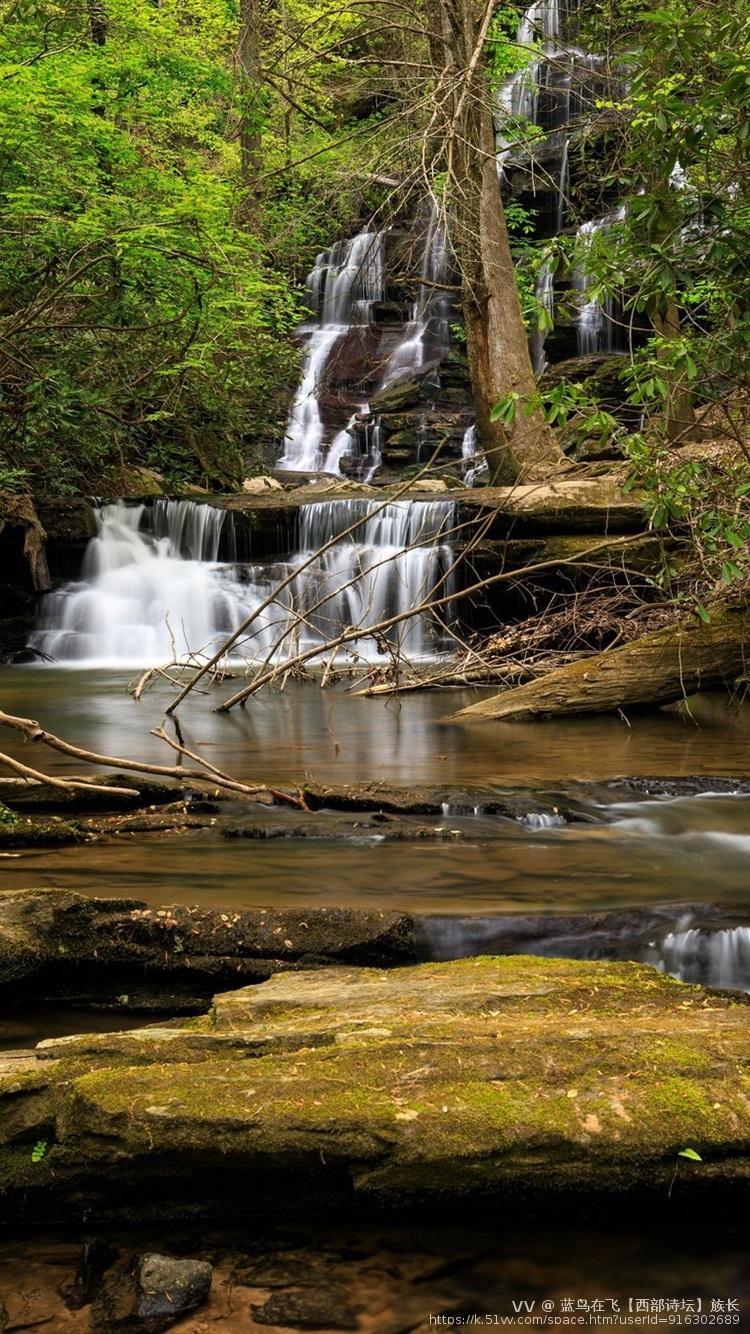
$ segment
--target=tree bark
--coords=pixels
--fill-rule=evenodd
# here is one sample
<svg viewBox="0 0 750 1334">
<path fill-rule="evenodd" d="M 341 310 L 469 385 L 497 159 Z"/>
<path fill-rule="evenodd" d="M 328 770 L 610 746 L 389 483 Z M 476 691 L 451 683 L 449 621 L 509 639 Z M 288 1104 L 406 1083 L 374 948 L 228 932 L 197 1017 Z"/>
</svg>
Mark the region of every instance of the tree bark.
<svg viewBox="0 0 750 1334">
<path fill-rule="evenodd" d="M 713 607 L 709 624 L 694 619 L 655 631 L 620 647 L 556 669 L 545 676 L 483 700 L 453 715 L 452 721 L 482 721 L 488 718 L 522 720 L 564 715 L 607 712 L 648 705 L 657 706 L 672 703 L 700 690 L 729 685 L 746 669 L 750 651 L 750 608 L 744 605 L 737 608 Z"/>
<path fill-rule="evenodd" d="M 489 459 L 491 479 L 497 485 L 549 476 L 563 463 L 563 453 L 539 409 L 523 410 L 537 394 L 499 185 L 493 120 L 482 50 L 495 5 L 489 2 L 480 15 L 475 0 L 436 0 L 442 42 L 442 80 L 446 88 L 451 122 L 447 138 L 446 201 L 454 249 L 462 272 L 464 315 L 478 437 Z M 513 423 L 491 422 L 491 409 L 508 392 L 518 396 L 518 409 Z"/>
<path fill-rule="evenodd" d="M 259 97 L 262 80 L 261 58 L 262 40 L 261 0 L 240 0 L 240 28 L 237 52 L 240 77 L 240 99 L 241 105 L 239 133 L 241 178 L 243 197 L 239 212 L 244 219 L 249 219 L 260 192 L 260 177 L 262 166 L 261 112 Z"/>
<path fill-rule="evenodd" d="M 666 437 L 669 441 L 684 440 L 695 426 L 695 415 L 692 396 L 683 376 L 675 375 L 671 370 L 666 373 L 668 391 L 664 411 L 664 429 Z M 663 316 L 655 315 L 652 319 L 652 324 L 657 335 L 664 339 L 678 338 L 680 334 L 680 318 L 676 302 L 671 302 Z"/>
</svg>

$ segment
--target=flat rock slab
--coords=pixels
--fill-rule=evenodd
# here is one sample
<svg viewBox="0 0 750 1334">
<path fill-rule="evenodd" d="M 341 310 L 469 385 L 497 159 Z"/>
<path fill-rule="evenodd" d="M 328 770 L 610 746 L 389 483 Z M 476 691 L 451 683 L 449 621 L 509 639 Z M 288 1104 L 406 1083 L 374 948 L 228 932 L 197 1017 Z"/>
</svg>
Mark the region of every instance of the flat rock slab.
<svg viewBox="0 0 750 1334">
<path fill-rule="evenodd" d="M 596 532 L 600 533 L 633 531 L 645 527 L 645 509 L 643 497 L 623 490 L 621 478 L 612 475 L 584 479 L 574 478 L 546 483 L 486 488 L 460 495 L 461 506 L 469 511 L 477 507 L 494 510 L 498 515 L 514 520 L 519 531 Z"/>
<path fill-rule="evenodd" d="M 8 1090 L 0 1102 L 0 1138 L 5 1138 L 5 1200 L 44 1201 L 44 1192 L 62 1191 L 65 1207 L 117 1208 L 119 1199 L 157 1192 L 163 1210 L 172 1208 L 176 1181 L 193 1208 L 216 1206 L 217 1197 L 260 1212 L 311 1198 L 315 1208 L 426 1206 L 451 1200 L 500 1204 L 592 1193 L 665 1197 L 676 1168 L 683 1192 L 745 1184 L 750 1166 L 750 1010 L 741 998 L 683 985 L 645 966 L 516 957 L 475 959 L 389 970 L 342 967 L 283 976 L 216 997 L 210 1016 L 163 1028 L 49 1041 L 37 1048 L 38 1073 L 24 1069 L 7 1072 Z M 42 1162 L 31 1166 L 27 1144 L 44 1127 L 50 1146 Z M 678 1157 L 687 1147 L 700 1155 L 700 1162 Z"/>
<path fill-rule="evenodd" d="M 60 983 L 84 970 L 104 983 L 118 972 L 132 976 L 210 978 L 210 990 L 229 981 L 261 980 L 277 969 L 326 963 L 389 964 L 412 962 L 417 956 L 412 918 L 400 913 L 341 908 L 227 910 L 178 905 L 154 909 L 137 900 L 88 898 L 71 890 L 16 890 L 0 895 L 0 990 L 39 978 L 51 978 Z"/>
</svg>

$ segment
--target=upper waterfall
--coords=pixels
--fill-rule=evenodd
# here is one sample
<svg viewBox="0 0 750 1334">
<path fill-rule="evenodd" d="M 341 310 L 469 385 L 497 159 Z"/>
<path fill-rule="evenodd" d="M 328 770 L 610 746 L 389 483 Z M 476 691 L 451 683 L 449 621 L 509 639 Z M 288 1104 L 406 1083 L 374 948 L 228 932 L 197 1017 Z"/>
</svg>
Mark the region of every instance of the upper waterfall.
<svg viewBox="0 0 750 1334">
<path fill-rule="evenodd" d="M 306 284 L 316 323 L 303 330 L 308 338 L 302 377 L 291 408 L 286 430 L 284 452 L 277 464 L 278 468 L 302 471 L 331 471 L 338 474 L 341 454 L 350 443 L 347 430 L 336 432 L 333 437 L 324 420 L 321 404 L 328 364 L 334 349 L 352 325 L 369 324 L 371 303 L 383 298 L 383 246 L 381 233 L 363 231 L 351 239 L 337 242 L 330 251 L 319 254 Z"/>
<path fill-rule="evenodd" d="M 368 394 L 414 374 L 427 373 L 445 356 L 449 342 L 450 303 L 447 284 L 451 258 L 437 203 L 421 209 L 415 221 L 414 267 L 419 266 L 415 300 L 411 301 L 408 317 L 387 332 L 376 316 L 375 306 L 385 302 L 387 285 L 385 256 L 387 233 L 366 230 L 320 254 L 306 282 L 309 299 L 316 321 L 300 329 L 307 342 L 303 370 L 286 426 L 284 449 L 277 465 L 280 469 L 341 475 L 345 457 L 357 460 L 350 470 L 369 481 L 381 466 L 380 427 L 378 416 L 369 416 Z"/>
<path fill-rule="evenodd" d="M 296 549 L 280 560 L 236 561 L 232 514 L 215 506 L 186 501 L 157 500 L 149 505 L 115 502 L 96 509 L 97 531 L 85 551 L 80 578 L 45 596 L 29 645 L 43 660 L 70 664 L 127 667 L 156 665 L 192 654 L 212 654 L 267 598 L 271 600 L 233 651 L 241 660 L 280 660 L 319 644 L 323 653 L 329 640 L 355 627 L 372 628 L 387 618 L 404 616 L 397 624 L 372 638 L 364 634 L 346 650 L 351 659 L 376 660 L 390 649 L 416 659 L 434 656 L 448 646 L 445 607 L 436 618 L 428 611 L 406 616 L 424 601 L 449 595 L 454 589 L 452 535 L 455 524 L 454 504 L 449 501 L 377 503 L 369 500 L 330 501 L 300 507 Z M 274 597 L 275 588 L 299 567 L 301 573 Z M 319 549 L 337 538 L 326 552 Z"/>
</svg>

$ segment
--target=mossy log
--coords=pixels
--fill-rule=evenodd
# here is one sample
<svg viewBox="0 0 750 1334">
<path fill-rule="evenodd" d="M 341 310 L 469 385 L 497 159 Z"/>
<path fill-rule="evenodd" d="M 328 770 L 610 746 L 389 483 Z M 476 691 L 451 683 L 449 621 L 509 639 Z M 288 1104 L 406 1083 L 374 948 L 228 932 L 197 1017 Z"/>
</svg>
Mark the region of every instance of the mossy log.
<svg viewBox="0 0 750 1334">
<path fill-rule="evenodd" d="M 453 715 L 451 721 L 495 719 L 530 719 L 538 717 L 606 712 L 644 706 L 658 706 L 671 703 L 701 690 L 730 685 L 746 668 L 750 642 L 750 609 L 745 605 L 737 607 L 713 607 L 708 623 L 694 618 L 650 633 L 621 646 L 557 668 L 541 678 L 481 700 Z"/>
</svg>

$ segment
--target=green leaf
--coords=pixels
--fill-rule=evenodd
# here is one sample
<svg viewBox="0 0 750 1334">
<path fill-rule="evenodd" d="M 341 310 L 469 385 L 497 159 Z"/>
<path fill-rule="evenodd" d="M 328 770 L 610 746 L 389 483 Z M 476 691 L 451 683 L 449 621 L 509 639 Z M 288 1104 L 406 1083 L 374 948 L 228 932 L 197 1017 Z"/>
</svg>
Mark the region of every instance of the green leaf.
<svg viewBox="0 0 750 1334">
<path fill-rule="evenodd" d="M 48 1144 L 46 1140 L 38 1140 L 32 1148 L 31 1157 L 32 1162 L 37 1163 L 41 1161 L 46 1155 Z"/>
<path fill-rule="evenodd" d="M 697 1162 L 702 1162 L 703 1160 L 701 1156 L 693 1148 L 686 1148 L 678 1153 L 677 1157 L 682 1157 Z"/>
<path fill-rule="evenodd" d="M 701 604 L 698 604 L 695 609 L 697 615 L 704 623 L 709 624 L 711 620 L 710 614 L 707 608 Z"/>
</svg>

